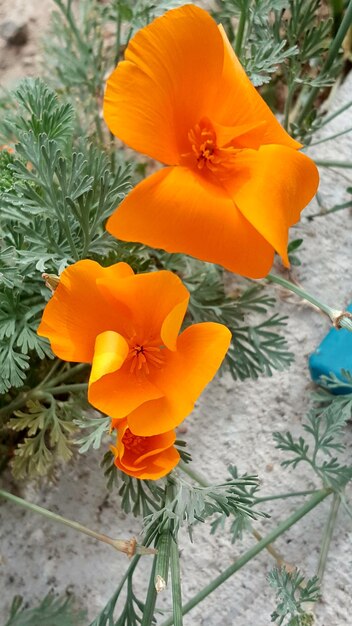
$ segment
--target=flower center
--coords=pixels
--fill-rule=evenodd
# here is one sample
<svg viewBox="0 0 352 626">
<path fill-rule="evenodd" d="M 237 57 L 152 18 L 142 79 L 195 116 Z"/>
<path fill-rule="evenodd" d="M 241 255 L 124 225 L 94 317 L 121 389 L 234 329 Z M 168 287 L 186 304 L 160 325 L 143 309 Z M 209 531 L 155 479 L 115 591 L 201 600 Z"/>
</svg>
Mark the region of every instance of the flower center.
<svg viewBox="0 0 352 626">
<path fill-rule="evenodd" d="M 146 450 L 146 442 L 147 438 L 145 437 L 135 435 L 131 432 L 129 428 L 127 428 L 122 438 L 122 442 L 126 449 L 139 456 L 141 456 Z"/>
<path fill-rule="evenodd" d="M 190 130 L 188 134 L 188 138 L 191 146 L 191 152 L 183 155 L 188 161 L 191 156 L 193 162 L 199 170 L 207 169 L 213 172 L 223 171 L 233 166 L 235 156 L 237 151 L 233 146 L 223 147 L 217 146 L 217 138 L 216 133 L 211 123 L 208 119 L 204 118 Z"/>
<path fill-rule="evenodd" d="M 202 169 L 206 166 L 211 167 L 216 161 L 216 152 L 217 148 L 216 143 L 216 135 L 214 129 L 205 126 L 202 122 L 189 131 L 188 136 L 192 150 L 196 157 L 198 169 Z"/>
<path fill-rule="evenodd" d="M 148 345 L 148 343 L 133 343 L 126 360 L 131 361 L 130 368 L 130 373 L 139 372 L 149 375 L 151 367 L 160 368 L 164 361 L 164 357 L 161 352 L 162 348 L 160 346 L 152 345 Z"/>
</svg>

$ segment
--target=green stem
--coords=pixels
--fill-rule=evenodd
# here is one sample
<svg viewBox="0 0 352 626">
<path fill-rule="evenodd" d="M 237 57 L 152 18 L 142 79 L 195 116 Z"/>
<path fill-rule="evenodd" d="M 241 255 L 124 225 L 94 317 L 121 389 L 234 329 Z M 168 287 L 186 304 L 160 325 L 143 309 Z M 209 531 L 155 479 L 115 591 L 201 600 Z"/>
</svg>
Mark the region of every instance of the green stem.
<svg viewBox="0 0 352 626">
<path fill-rule="evenodd" d="M 332 492 L 328 489 L 322 489 L 313 495 L 311 499 L 282 522 L 272 531 L 254 546 L 245 553 L 205 587 L 189 601 L 184 606 L 182 610 L 183 615 L 187 613 L 203 600 L 216 589 L 235 573 L 241 569 L 245 565 L 253 558 L 285 532 L 313 509 Z M 172 626 L 174 623 L 172 616 L 160 626 Z"/>
<path fill-rule="evenodd" d="M 285 102 L 284 115 L 284 120 L 283 125 L 286 131 L 288 131 L 289 124 L 290 118 L 291 106 L 295 90 L 295 86 L 292 82 L 288 87 L 288 92 L 287 97 Z"/>
<path fill-rule="evenodd" d="M 271 496 L 267 496 L 256 498 L 254 500 L 254 504 L 280 499 L 284 499 L 292 497 L 299 497 L 303 496 L 312 495 L 318 492 L 318 490 L 305 490 L 307 491 L 293 492 L 273 495 Z"/>
<path fill-rule="evenodd" d="M 0 496 L 16 504 L 33 512 L 41 515 L 52 521 L 62 524 L 102 542 L 112 546 L 116 549 L 132 556 L 134 554 L 150 554 L 155 553 L 155 550 L 141 546 L 137 546 L 134 540 L 129 541 L 116 539 L 113 539 L 107 535 L 96 532 L 82 525 L 75 521 L 66 518 L 50 511 L 40 506 L 25 500 L 15 495 L 0 489 Z"/>
<path fill-rule="evenodd" d="M 200 474 L 196 471 L 190 468 L 188 464 L 181 460 L 178 465 L 179 470 L 180 469 L 186 474 L 193 480 L 198 483 L 202 486 L 208 488 L 209 484 L 205 478 Z"/>
<path fill-rule="evenodd" d="M 335 167 L 345 169 L 352 169 L 352 163 L 346 162 L 334 161 L 318 160 L 314 160 L 314 161 L 317 166 L 326 167 L 331 167 L 331 168 Z"/>
<path fill-rule="evenodd" d="M 333 64 L 348 31 L 352 23 L 352 0 L 350 0 L 343 19 L 334 39 L 331 44 L 325 62 L 322 67 L 320 73 L 321 75 L 328 74 Z M 299 126 L 302 124 L 306 116 L 310 111 L 316 97 L 320 90 L 320 87 L 313 87 L 310 92 L 305 103 L 302 108 L 296 122 Z"/>
<path fill-rule="evenodd" d="M 45 390 L 46 393 L 56 394 L 60 394 L 72 392 L 83 391 L 87 390 L 88 384 L 86 383 L 73 383 L 75 384 L 60 385 L 52 387 L 47 387 Z"/>
<path fill-rule="evenodd" d="M 173 614 L 174 626 L 183 626 L 182 611 L 182 603 L 181 580 L 180 574 L 179 551 L 177 543 L 175 540 L 171 540 L 170 551 L 170 568 L 171 572 L 172 592 Z"/>
<path fill-rule="evenodd" d="M 310 495 L 316 494 L 318 490 L 305 490 L 307 491 L 292 492 L 256 498 L 253 500 L 254 504 L 273 500 Z M 196 471 L 190 468 L 188 463 L 187 464 L 180 460 L 178 467 L 192 479 L 199 484 L 204 487 L 209 487 L 209 484 L 203 476 Z"/>
<path fill-rule="evenodd" d="M 117 65 L 119 61 L 120 57 L 121 39 L 121 30 L 122 22 L 120 12 L 118 8 L 117 9 L 117 20 L 116 31 L 115 52 L 115 65 Z"/>
<path fill-rule="evenodd" d="M 154 582 L 154 586 L 157 592 L 158 593 L 165 590 L 167 585 L 169 568 L 170 550 L 170 541 L 172 540 L 170 530 L 168 529 L 160 535 L 158 542 L 158 553 L 156 559 L 156 564 Z"/>
<path fill-rule="evenodd" d="M 136 555 L 132 560 L 123 577 L 117 589 L 104 608 L 89 626 L 101 626 L 101 624 L 112 625 L 113 623 L 113 615 L 116 603 L 119 597 L 125 583 L 132 575 L 140 559 L 140 555 Z"/>
<path fill-rule="evenodd" d="M 151 626 L 153 623 L 157 594 L 155 587 L 155 574 L 158 554 L 154 558 L 152 570 L 150 576 L 149 584 L 147 594 L 146 601 L 144 606 L 143 615 L 141 626 Z"/>
<path fill-rule="evenodd" d="M 234 49 L 237 56 L 240 57 L 244 35 L 245 28 L 247 19 L 247 3 L 243 3 L 240 16 L 237 32 L 236 31 L 235 44 Z"/>
<path fill-rule="evenodd" d="M 69 378 L 87 369 L 90 365 L 90 364 L 85 363 L 81 363 L 71 367 L 66 371 L 57 376 L 50 381 L 51 387 L 55 386 L 59 383 L 63 382 Z M 42 383 L 39 383 L 41 384 L 37 387 L 41 387 Z"/>
<path fill-rule="evenodd" d="M 310 144 L 309 143 L 309 148 L 313 147 L 331 140 L 335 139 L 352 131 L 352 127 L 349 127 L 349 128 L 334 134 Z"/>
<path fill-rule="evenodd" d="M 47 377 L 35 388 L 26 392 L 19 394 L 19 396 L 7 405 L 0 409 L 0 423 L 5 419 L 11 415 L 17 410 L 21 408 L 31 399 L 39 399 L 45 396 L 46 393 L 64 393 L 74 391 L 83 390 L 87 388 L 87 383 L 80 383 L 63 386 L 58 385 L 58 383 L 62 382 L 70 377 L 79 373 L 88 367 L 88 364 L 78 364 L 65 372 L 57 376 L 50 381 L 51 387 L 45 388 L 44 383 L 47 379 Z"/>
<path fill-rule="evenodd" d="M 86 43 L 82 39 L 80 33 L 76 25 L 72 14 L 70 4 L 66 8 L 62 0 L 54 0 L 55 3 L 60 9 L 66 18 L 68 23 L 75 38 L 79 47 L 85 52 L 87 52 L 87 47 Z"/>
<path fill-rule="evenodd" d="M 27 402 L 27 401 L 35 396 L 35 392 L 38 393 L 36 389 L 26 392 L 22 393 L 14 400 L 4 407 L 0 409 L 0 423 L 3 421 L 17 410 L 24 406 Z"/>
<path fill-rule="evenodd" d="M 326 566 L 328 554 L 336 521 L 339 508 L 341 502 L 341 498 L 338 493 L 334 493 L 333 500 L 331 506 L 329 515 L 324 532 L 318 567 L 317 570 L 317 576 L 319 579 L 321 584 L 322 582 Z"/>
<path fill-rule="evenodd" d="M 280 285 L 299 296 L 301 298 L 309 302 L 326 314 L 337 328 L 343 328 L 352 331 L 352 319 L 349 313 L 347 312 L 334 309 L 322 302 L 317 298 L 291 282 L 281 277 L 271 274 L 267 274 L 266 280 Z"/>
<path fill-rule="evenodd" d="M 352 106 L 352 101 L 351 101 L 344 105 L 328 116 L 324 118 L 320 126 L 320 128 L 326 125 L 331 122 L 331 121 L 337 117 L 346 110 Z"/>
<path fill-rule="evenodd" d="M 312 220 L 318 217 L 325 217 L 325 216 L 338 211 L 343 210 L 347 208 L 351 208 L 352 206 L 352 201 L 348 201 L 348 202 L 340 204 L 335 206 L 330 209 L 325 210 L 319 213 L 310 214 L 310 215 L 306 217 L 311 221 Z"/>
</svg>

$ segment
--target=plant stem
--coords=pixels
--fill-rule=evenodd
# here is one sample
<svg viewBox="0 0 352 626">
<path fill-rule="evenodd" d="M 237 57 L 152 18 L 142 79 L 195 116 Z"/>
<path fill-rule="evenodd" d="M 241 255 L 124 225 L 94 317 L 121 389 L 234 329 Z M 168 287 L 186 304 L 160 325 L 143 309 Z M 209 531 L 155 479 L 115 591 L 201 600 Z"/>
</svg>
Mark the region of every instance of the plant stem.
<svg viewBox="0 0 352 626">
<path fill-rule="evenodd" d="M 312 221 L 314 219 L 318 217 L 324 217 L 329 214 L 352 207 L 352 201 L 348 201 L 348 202 L 337 205 L 331 208 L 319 213 L 309 214 L 311 215 L 307 216 L 308 220 Z"/>
<path fill-rule="evenodd" d="M 345 37 L 352 23 L 352 0 L 350 1 L 335 37 L 330 46 L 325 62 L 320 71 L 320 75 L 328 74 L 333 64 Z M 310 111 L 316 97 L 320 89 L 319 87 L 313 87 L 310 92 L 305 103 L 302 108 L 296 122 L 298 125 L 302 124 L 306 116 Z"/>
<path fill-rule="evenodd" d="M 124 540 L 114 539 L 106 535 L 94 531 L 74 521 L 61 516 L 33 503 L 31 503 L 15 495 L 0 489 L 0 496 L 31 511 L 39 514 L 53 521 L 67 526 L 100 541 L 112 546 L 119 551 L 123 552 L 131 556 L 135 554 L 151 554 L 156 553 L 154 549 L 137 546 L 135 540 Z"/>
<path fill-rule="evenodd" d="M 146 600 L 144 607 L 142 621 L 140 626 L 151 626 L 153 622 L 157 593 L 155 587 L 155 577 L 156 565 L 158 554 L 154 558 L 153 566 L 151 571 L 149 583 Z"/>
<path fill-rule="evenodd" d="M 254 504 L 279 499 L 283 499 L 291 497 L 296 497 L 310 495 L 317 493 L 318 490 L 305 490 L 307 491 L 293 492 L 273 495 L 269 496 L 259 497 L 254 499 Z M 204 477 L 196 471 L 190 468 L 188 463 L 187 464 L 180 460 L 178 467 L 192 479 L 196 482 L 198 482 L 201 486 L 206 487 L 210 486 Z"/>
<path fill-rule="evenodd" d="M 325 527 L 320 555 L 319 562 L 316 574 L 320 581 L 321 586 L 326 566 L 328 554 L 336 521 L 339 508 L 341 502 L 341 498 L 338 493 L 334 493 L 333 499 L 331 505 L 329 516 Z"/>
<path fill-rule="evenodd" d="M 349 101 L 349 102 L 341 107 L 331 114 L 325 118 L 324 118 L 320 127 L 320 128 L 326 125 L 332 121 L 335 118 L 352 106 L 352 101 Z"/>
<path fill-rule="evenodd" d="M 198 604 L 235 573 L 239 570 L 264 549 L 303 517 L 309 513 L 313 509 L 329 495 L 331 491 L 327 489 L 322 489 L 312 496 L 312 498 L 282 522 L 259 542 L 245 553 L 199 592 L 189 601 L 184 605 L 182 611 L 183 615 L 187 613 Z M 160 626 L 172 626 L 174 623 L 172 616 Z"/>
<path fill-rule="evenodd" d="M 136 555 L 132 560 L 123 577 L 120 582 L 119 586 L 104 608 L 89 626 L 101 626 L 101 624 L 112 625 L 113 623 L 113 614 L 115 606 L 121 592 L 126 581 L 133 573 L 140 559 L 140 555 Z"/>
<path fill-rule="evenodd" d="M 247 18 L 247 2 L 242 4 L 241 12 L 239 20 L 238 28 L 236 33 L 234 51 L 239 58 L 241 53 L 244 34 Z"/>
<path fill-rule="evenodd" d="M 329 136 L 317 141 L 310 144 L 309 143 L 309 148 L 330 141 L 348 133 L 352 132 L 352 127 L 349 127 L 349 128 Z"/>
<path fill-rule="evenodd" d="M 64 393 L 86 389 L 87 385 L 86 383 L 80 383 L 63 386 L 58 385 L 58 383 L 63 381 L 72 376 L 77 374 L 87 368 L 89 364 L 79 364 L 50 380 L 51 387 L 45 388 L 44 382 L 48 379 L 47 378 L 34 388 L 26 392 L 19 394 L 19 396 L 7 405 L 0 409 L 0 422 L 8 417 L 18 409 L 22 408 L 30 399 L 40 399 L 47 393 Z"/>
<path fill-rule="evenodd" d="M 0 423 L 8 417 L 15 411 L 25 405 L 27 401 L 35 396 L 35 392 L 38 393 L 35 389 L 21 394 L 15 399 L 7 405 L 0 409 Z"/>
<path fill-rule="evenodd" d="M 177 543 L 175 540 L 171 540 L 170 551 L 170 564 L 172 587 L 173 618 L 175 626 L 182 626 L 183 622 L 182 615 L 182 604 L 181 581 L 180 574 L 179 551 Z"/>
<path fill-rule="evenodd" d="M 72 384 L 62 385 L 51 387 L 47 387 L 45 390 L 46 393 L 54 394 L 59 394 L 68 393 L 74 391 L 82 391 L 87 390 L 88 384 L 86 383 L 76 383 Z"/>
<path fill-rule="evenodd" d="M 315 306 L 328 316 L 336 328 L 345 328 L 352 331 L 352 317 L 350 313 L 334 309 L 322 302 L 317 298 L 291 282 L 276 275 L 268 274 L 266 280 L 280 285 L 284 287 Z"/>
<path fill-rule="evenodd" d="M 268 501 L 280 499 L 284 499 L 292 497 L 297 497 L 316 494 L 318 490 L 306 490 L 308 491 L 292 492 L 267 496 L 256 498 L 254 500 L 254 504 L 256 504 Z"/>
<path fill-rule="evenodd" d="M 192 479 L 199 484 L 204 487 L 209 487 L 209 484 L 205 478 L 200 474 L 196 471 L 190 468 L 188 464 L 181 460 L 178 465 L 178 467 Z"/>
<path fill-rule="evenodd" d="M 117 19 L 116 30 L 115 51 L 115 65 L 117 65 L 120 59 L 121 38 L 121 30 L 122 22 L 120 12 L 118 8 L 117 9 Z"/>
<path fill-rule="evenodd" d="M 334 161 L 318 160 L 314 160 L 315 164 L 318 166 L 325 167 L 329 167 L 333 168 L 334 167 L 346 169 L 352 169 L 352 163 L 346 162 Z"/>
<path fill-rule="evenodd" d="M 169 568 L 170 551 L 170 547 L 171 535 L 170 530 L 167 530 L 161 534 L 158 541 L 158 553 L 156 559 L 156 566 L 155 571 L 154 586 L 157 593 L 165 590 L 167 585 Z"/>
<path fill-rule="evenodd" d="M 288 131 L 289 124 L 290 120 L 290 116 L 291 108 L 293 97 L 295 90 L 295 85 L 293 81 L 292 80 L 288 87 L 288 92 L 287 97 L 285 102 L 284 113 L 284 118 L 283 125 L 286 131 Z"/>
<path fill-rule="evenodd" d="M 74 375 L 75 375 L 83 371 L 89 367 L 90 365 L 86 363 L 81 363 L 71 367 L 67 370 L 54 378 L 50 381 L 51 387 L 55 386 L 59 383 L 63 382 Z M 40 383 L 37 387 L 41 387 L 42 383 Z"/>
<path fill-rule="evenodd" d="M 285 563 L 285 561 L 282 556 L 273 546 L 269 544 L 265 548 L 270 555 L 274 558 L 277 563 L 278 567 L 282 567 Z M 258 542 L 262 541 L 263 538 L 261 534 L 256 530 L 252 528 L 251 530 L 252 534 L 254 537 Z"/>
</svg>

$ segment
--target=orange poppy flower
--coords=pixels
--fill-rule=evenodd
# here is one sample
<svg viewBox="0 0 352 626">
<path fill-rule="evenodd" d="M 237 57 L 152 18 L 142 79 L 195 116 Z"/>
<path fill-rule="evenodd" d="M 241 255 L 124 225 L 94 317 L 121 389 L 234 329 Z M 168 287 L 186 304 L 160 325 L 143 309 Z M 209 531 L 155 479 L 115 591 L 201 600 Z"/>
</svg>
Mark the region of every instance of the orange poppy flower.
<svg viewBox="0 0 352 626">
<path fill-rule="evenodd" d="M 147 437 L 137 436 L 132 433 L 128 426 L 127 420 L 122 420 L 117 425 L 117 441 L 116 446 L 110 446 L 115 458 L 114 462 L 117 467 L 125 473 L 140 479 L 150 479 L 155 480 L 164 476 L 170 472 L 178 463 L 180 456 L 174 445 L 176 437 L 174 430 L 165 433 Z"/>
<path fill-rule="evenodd" d="M 286 133 L 248 79 L 221 27 L 217 26 L 207 12 L 191 4 L 168 12 L 138 32 L 130 41 L 123 60 L 108 79 L 104 103 L 104 117 L 111 131 L 132 148 L 168 165 L 136 186 L 108 221 L 107 228 L 110 233 L 123 240 L 140 242 L 172 252 L 181 252 L 222 265 L 232 271 L 254 278 L 265 276 L 271 267 L 275 250 L 280 254 L 285 265 L 289 265 L 287 253 L 288 228 L 299 220 L 300 213 L 315 194 L 318 184 L 318 170 L 310 158 L 297 151 L 301 146 Z"/>
<path fill-rule="evenodd" d="M 88 398 L 91 404 L 116 420 L 127 418 L 128 426 L 135 435 L 152 436 L 172 430 L 192 411 L 195 401 L 219 368 L 231 340 L 231 333 L 225 326 L 215 323 L 194 324 L 178 335 L 189 302 L 189 292 L 175 274 L 165 271 L 135 275 L 129 264 L 121 263 L 105 268 L 93 261 L 83 259 L 64 270 L 59 283 L 46 307 L 37 333 L 49 339 L 54 353 L 64 360 L 93 363 L 89 381 Z"/>
</svg>

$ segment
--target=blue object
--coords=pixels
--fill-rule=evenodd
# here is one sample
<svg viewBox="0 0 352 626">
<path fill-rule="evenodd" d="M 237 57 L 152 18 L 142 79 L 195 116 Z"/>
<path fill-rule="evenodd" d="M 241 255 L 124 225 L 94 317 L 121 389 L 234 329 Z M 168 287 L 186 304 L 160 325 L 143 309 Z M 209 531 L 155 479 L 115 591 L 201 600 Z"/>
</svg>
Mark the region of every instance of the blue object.
<svg viewBox="0 0 352 626">
<path fill-rule="evenodd" d="M 348 384 L 341 371 L 344 370 L 352 374 L 352 332 L 345 329 L 338 330 L 333 327 L 327 334 L 314 353 L 309 356 L 309 367 L 312 380 L 321 386 L 324 386 L 324 382 L 320 380 L 321 376 L 333 374 L 342 382 L 342 386 L 332 387 L 327 386 L 330 392 L 337 395 L 346 394 L 352 394 L 352 389 L 351 384 Z M 347 311 L 352 312 L 352 303 L 347 307 Z M 343 386 L 344 381 L 347 385 Z"/>
</svg>

